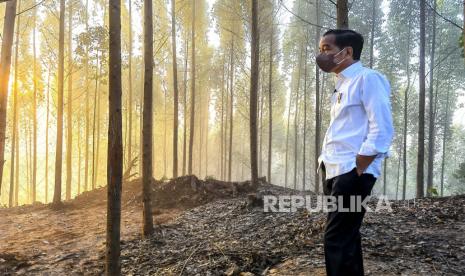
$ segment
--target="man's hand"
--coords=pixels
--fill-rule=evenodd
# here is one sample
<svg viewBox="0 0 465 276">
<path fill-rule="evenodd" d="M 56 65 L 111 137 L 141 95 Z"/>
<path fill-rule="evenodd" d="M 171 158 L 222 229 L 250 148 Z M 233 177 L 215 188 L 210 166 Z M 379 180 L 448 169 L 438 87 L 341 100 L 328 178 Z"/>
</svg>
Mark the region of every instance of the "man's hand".
<svg viewBox="0 0 465 276">
<path fill-rule="evenodd" d="M 376 155 L 372 156 L 368 156 L 362 155 L 357 154 L 356 159 L 356 168 L 358 176 L 361 176 L 362 174 L 367 168 L 374 159 L 375 159 Z"/>
</svg>

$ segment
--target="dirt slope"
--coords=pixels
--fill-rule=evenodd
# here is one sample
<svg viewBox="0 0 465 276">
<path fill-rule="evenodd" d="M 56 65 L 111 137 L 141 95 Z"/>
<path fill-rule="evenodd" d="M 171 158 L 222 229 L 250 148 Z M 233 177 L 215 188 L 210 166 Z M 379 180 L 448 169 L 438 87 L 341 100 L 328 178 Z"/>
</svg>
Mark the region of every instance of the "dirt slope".
<svg viewBox="0 0 465 276">
<path fill-rule="evenodd" d="M 153 182 L 153 192 L 157 203 L 153 209 L 157 232 L 151 239 L 141 240 L 139 234 L 141 227 L 140 182 L 136 181 L 124 184 L 122 224 L 122 267 L 125 275 L 247 275 L 301 275 L 325 275 L 324 268 L 322 237 L 325 220 L 325 213 L 310 213 L 303 209 L 293 213 L 264 213 L 262 207 L 250 208 L 247 204 L 248 183 L 216 183 L 212 180 L 203 182 L 194 177 L 184 177 L 170 183 Z M 36 205 L 0 210 L 0 275 L 102 275 L 105 234 L 106 188 L 85 193 L 56 210 L 47 205 Z M 410 201 L 408 207 L 406 201 L 395 201 L 393 213 L 367 213 L 362 230 L 366 275 L 465 275 L 465 196 L 439 198 Z M 270 185 L 260 185 L 260 193 L 284 194 L 297 193 L 286 189 Z"/>
</svg>

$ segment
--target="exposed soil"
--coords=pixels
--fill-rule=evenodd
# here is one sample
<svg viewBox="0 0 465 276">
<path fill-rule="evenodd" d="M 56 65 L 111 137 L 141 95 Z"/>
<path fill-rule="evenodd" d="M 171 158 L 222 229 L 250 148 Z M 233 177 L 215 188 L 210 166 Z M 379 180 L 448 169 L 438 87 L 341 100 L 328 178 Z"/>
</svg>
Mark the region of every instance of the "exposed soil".
<svg viewBox="0 0 465 276">
<path fill-rule="evenodd" d="M 140 239 L 141 221 L 141 183 L 137 180 L 124 184 L 122 203 L 122 267 L 124 275 L 325 275 L 322 238 L 326 214 L 310 212 L 304 209 L 288 213 L 265 213 L 261 207 L 253 207 L 249 193 L 254 190 L 248 182 L 230 183 L 211 180 L 205 181 L 190 176 L 163 183 L 154 181 L 152 191 L 155 204 L 153 213 L 157 232 L 149 239 Z M 0 210 L 0 275 L 101 275 L 103 271 L 106 213 L 106 188 L 102 188 L 87 192 L 57 208 L 40 204 Z M 367 213 L 361 230 L 363 239 L 365 269 L 366 275 L 465 275 L 465 196 L 450 197 L 393 202 L 393 212 Z M 297 192 L 261 182 L 258 194 L 292 194 Z"/>
</svg>

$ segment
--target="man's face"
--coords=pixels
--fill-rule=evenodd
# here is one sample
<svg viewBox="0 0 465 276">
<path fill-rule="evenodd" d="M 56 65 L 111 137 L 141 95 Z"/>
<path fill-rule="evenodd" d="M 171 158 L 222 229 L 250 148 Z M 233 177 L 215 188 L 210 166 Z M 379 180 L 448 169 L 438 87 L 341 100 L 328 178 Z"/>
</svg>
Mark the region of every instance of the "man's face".
<svg viewBox="0 0 465 276">
<path fill-rule="evenodd" d="M 324 36 L 320 39 L 319 48 L 319 52 L 326 55 L 331 54 L 337 55 L 334 60 L 336 63 L 344 59 L 344 61 L 337 65 L 331 72 L 335 72 L 337 73 L 341 71 L 349 65 L 352 61 L 352 48 L 347 46 L 343 52 L 336 44 L 336 38 L 334 34 L 329 34 Z"/>
</svg>

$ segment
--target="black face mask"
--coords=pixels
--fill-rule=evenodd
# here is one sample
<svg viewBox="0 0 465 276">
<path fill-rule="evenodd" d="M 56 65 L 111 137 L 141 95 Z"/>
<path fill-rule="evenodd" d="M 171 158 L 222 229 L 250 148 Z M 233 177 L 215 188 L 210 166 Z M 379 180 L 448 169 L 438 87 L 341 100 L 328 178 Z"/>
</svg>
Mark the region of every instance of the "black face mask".
<svg viewBox="0 0 465 276">
<path fill-rule="evenodd" d="M 326 54 L 320 53 L 316 58 L 316 62 L 320 69 L 328 73 L 332 71 L 336 66 L 343 62 L 346 58 L 345 58 L 338 62 L 334 62 L 334 58 L 342 52 L 342 51 L 347 48 L 343 48 L 341 51 L 335 54 Z"/>
</svg>

